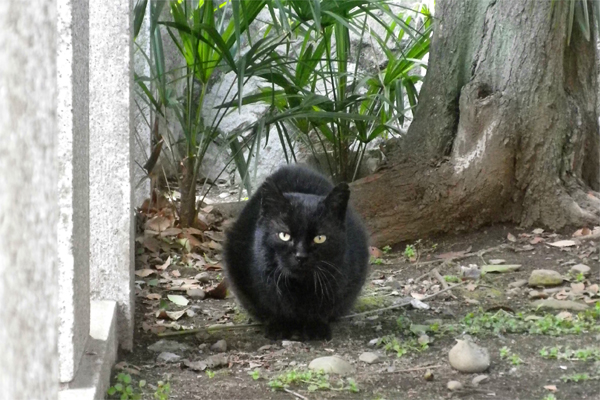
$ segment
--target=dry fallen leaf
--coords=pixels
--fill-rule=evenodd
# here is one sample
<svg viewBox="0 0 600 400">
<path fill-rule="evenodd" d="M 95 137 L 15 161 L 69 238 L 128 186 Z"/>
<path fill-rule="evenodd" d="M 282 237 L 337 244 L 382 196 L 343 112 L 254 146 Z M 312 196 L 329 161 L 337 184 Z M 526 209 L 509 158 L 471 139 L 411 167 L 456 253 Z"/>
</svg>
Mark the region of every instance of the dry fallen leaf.
<svg viewBox="0 0 600 400">
<path fill-rule="evenodd" d="M 169 218 L 162 216 L 155 216 L 146 222 L 144 228 L 151 231 L 160 232 L 164 231 L 170 227 L 171 227 L 173 221 Z"/>
<path fill-rule="evenodd" d="M 547 385 L 543 387 L 545 388 L 543 389 L 546 389 L 552 392 L 556 392 L 557 390 L 557 389 L 556 385 Z"/>
<path fill-rule="evenodd" d="M 206 297 L 208 298 L 221 299 L 225 299 L 227 295 L 227 289 L 228 285 L 226 279 L 223 279 L 217 286 L 213 288 L 206 292 Z"/>
<path fill-rule="evenodd" d="M 146 298 L 150 300 L 160 300 L 162 296 L 158 293 L 150 293 L 146 295 Z"/>
<path fill-rule="evenodd" d="M 511 242 L 516 242 L 517 240 L 515 236 L 513 234 L 509 233 L 508 232 L 507 239 Z"/>
<path fill-rule="evenodd" d="M 473 283 L 470 283 L 466 285 L 467 290 L 472 291 L 474 291 L 477 287 L 477 285 Z"/>
<path fill-rule="evenodd" d="M 577 237 L 590 235 L 592 232 L 589 228 L 585 227 L 575 231 L 572 235 L 572 237 Z"/>
<path fill-rule="evenodd" d="M 186 308 L 185 310 L 177 311 L 167 311 L 166 314 L 168 318 L 174 321 L 179 320 L 182 316 L 186 314 L 187 310 Z"/>
<path fill-rule="evenodd" d="M 143 270 L 139 270 L 135 271 L 135 275 L 143 278 L 155 273 L 157 272 L 151 269 L 141 269 Z"/>
<path fill-rule="evenodd" d="M 164 237 L 171 236 L 176 236 L 183 232 L 182 231 L 180 228 L 168 228 L 160 233 L 160 236 Z"/>
<path fill-rule="evenodd" d="M 544 229 L 538 228 L 532 231 L 533 234 L 538 235 L 542 234 L 544 231 Z"/>
<path fill-rule="evenodd" d="M 552 243 L 549 243 L 550 246 L 561 248 L 566 247 L 576 246 L 576 242 L 572 240 L 563 240 Z"/>
<path fill-rule="evenodd" d="M 426 296 L 417 292 L 411 292 L 411 296 L 416 299 L 419 300 L 421 300 L 425 298 Z"/>
<path fill-rule="evenodd" d="M 531 240 L 528 242 L 533 245 L 536 244 L 537 244 L 544 241 L 545 240 L 541 237 L 537 236 L 535 237 Z"/>
<path fill-rule="evenodd" d="M 564 300 L 568 298 L 568 294 L 564 291 L 566 290 L 561 290 L 560 292 L 555 295 L 555 298 L 559 300 Z"/>
<path fill-rule="evenodd" d="M 170 295 L 171 294 L 167 295 L 167 297 L 170 301 L 177 305 L 182 306 L 186 306 L 189 304 L 189 300 L 183 296 L 179 295 Z"/>
<path fill-rule="evenodd" d="M 180 274 L 179 270 L 175 270 L 170 273 L 175 277 L 178 278 L 181 276 L 181 272 Z"/>
<path fill-rule="evenodd" d="M 167 260 L 162 265 L 158 265 L 155 267 L 159 270 L 164 270 L 170 266 L 171 264 L 171 257 L 169 256 Z"/>
<path fill-rule="evenodd" d="M 598 294 L 599 290 L 599 286 L 598 284 L 594 284 L 589 286 L 588 285 L 587 290 L 590 292 L 595 295 L 596 294 Z"/>
</svg>

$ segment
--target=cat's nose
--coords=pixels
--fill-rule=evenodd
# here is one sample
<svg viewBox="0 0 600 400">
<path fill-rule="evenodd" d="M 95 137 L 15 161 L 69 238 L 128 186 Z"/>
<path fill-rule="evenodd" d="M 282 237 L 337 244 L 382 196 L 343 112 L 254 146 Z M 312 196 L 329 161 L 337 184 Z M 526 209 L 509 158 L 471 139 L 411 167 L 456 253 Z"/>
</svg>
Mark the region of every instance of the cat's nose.
<svg viewBox="0 0 600 400">
<path fill-rule="evenodd" d="M 304 262 L 308 257 L 308 255 L 304 252 L 296 252 L 296 254 L 295 256 L 297 261 L 300 262 Z"/>
</svg>

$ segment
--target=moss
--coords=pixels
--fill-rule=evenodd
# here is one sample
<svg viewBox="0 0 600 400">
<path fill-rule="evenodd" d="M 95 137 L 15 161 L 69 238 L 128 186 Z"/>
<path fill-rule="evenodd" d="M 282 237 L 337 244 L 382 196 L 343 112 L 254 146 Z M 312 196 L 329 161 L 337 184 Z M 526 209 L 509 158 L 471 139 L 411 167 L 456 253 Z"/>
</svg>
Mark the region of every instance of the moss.
<svg viewBox="0 0 600 400">
<path fill-rule="evenodd" d="M 388 305 L 386 300 L 388 299 L 384 296 L 370 296 L 362 296 L 358 298 L 355 304 L 354 309 L 355 312 L 363 312 L 372 310 L 384 307 Z"/>
</svg>

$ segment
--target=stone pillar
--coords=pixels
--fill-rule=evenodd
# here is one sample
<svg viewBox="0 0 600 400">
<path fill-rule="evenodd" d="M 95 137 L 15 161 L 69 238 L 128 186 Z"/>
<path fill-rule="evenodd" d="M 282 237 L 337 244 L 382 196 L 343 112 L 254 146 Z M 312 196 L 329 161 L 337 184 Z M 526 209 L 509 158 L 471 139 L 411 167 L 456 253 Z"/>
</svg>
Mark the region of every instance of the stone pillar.
<svg viewBox="0 0 600 400">
<path fill-rule="evenodd" d="M 115 300 L 118 304 L 118 327 L 117 331 L 120 347 L 130 350 L 133 344 L 134 282 L 133 275 L 135 226 L 133 217 L 132 158 L 133 139 L 132 130 L 132 76 L 132 29 L 133 9 L 132 0 L 118 1 L 89 1 L 90 81 L 90 264 L 90 284 L 92 300 Z"/>
<path fill-rule="evenodd" d="M 135 195 L 134 202 L 134 206 L 139 207 L 150 194 L 150 181 L 145 170 L 142 168 L 145 164 L 150 156 L 151 152 L 151 128 L 153 120 L 150 107 L 143 99 L 144 95 L 138 85 L 134 84 L 135 101 L 134 118 L 134 136 L 135 142 L 133 150 L 133 156 L 135 161 L 134 170 L 134 191 Z M 135 42 L 134 53 L 134 70 L 138 76 L 143 76 L 150 77 L 151 73 L 149 64 L 147 59 L 150 58 L 150 29 L 149 25 L 150 3 L 148 1 L 145 17 Z"/>
<path fill-rule="evenodd" d="M 58 229 L 60 326 L 59 331 L 59 370 L 61 382 L 68 382 L 73 379 L 81 359 L 90 328 L 89 251 L 89 150 L 88 75 L 89 61 L 88 22 L 88 5 L 87 1 L 58 0 L 58 17 L 57 70 L 58 98 L 57 113 L 58 117 L 59 197 L 60 216 Z"/>
<path fill-rule="evenodd" d="M 56 110 L 56 1 L 32 0 L 28 1 L 0 1 L 0 8 L 0 270 L 0 341 L 2 348 L 0 367 L 0 397 L 4 399 L 56 399 L 58 388 L 57 332 L 58 328 L 57 230 L 58 211 L 57 194 L 58 182 L 56 144 L 57 131 Z"/>
</svg>

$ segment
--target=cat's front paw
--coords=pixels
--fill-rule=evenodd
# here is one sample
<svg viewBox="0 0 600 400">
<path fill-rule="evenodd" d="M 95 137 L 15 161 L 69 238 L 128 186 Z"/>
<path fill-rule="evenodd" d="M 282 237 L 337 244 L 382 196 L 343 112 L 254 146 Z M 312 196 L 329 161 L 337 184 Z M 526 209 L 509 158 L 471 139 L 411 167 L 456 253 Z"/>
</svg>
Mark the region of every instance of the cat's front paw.
<svg viewBox="0 0 600 400">
<path fill-rule="evenodd" d="M 289 324 L 283 324 L 275 322 L 271 322 L 266 324 L 265 332 L 265 336 L 269 339 L 274 340 L 291 339 L 294 333 L 293 327 Z"/>
<path fill-rule="evenodd" d="M 304 325 L 303 333 L 303 339 L 308 340 L 324 340 L 328 341 L 332 339 L 332 332 L 329 323 L 323 322 L 317 322 Z"/>
</svg>

